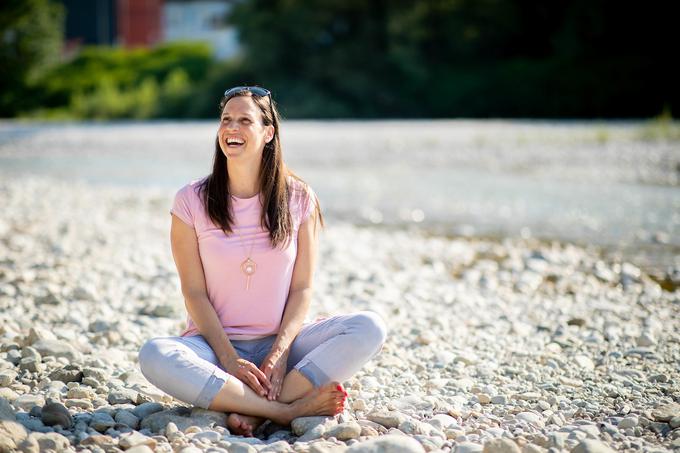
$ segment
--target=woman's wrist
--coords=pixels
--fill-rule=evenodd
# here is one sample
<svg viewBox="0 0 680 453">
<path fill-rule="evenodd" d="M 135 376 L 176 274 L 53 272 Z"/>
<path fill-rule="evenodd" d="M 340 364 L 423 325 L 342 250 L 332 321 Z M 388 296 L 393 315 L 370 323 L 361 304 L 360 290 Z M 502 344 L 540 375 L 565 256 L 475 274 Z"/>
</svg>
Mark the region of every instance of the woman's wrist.
<svg viewBox="0 0 680 453">
<path fill-rule="evenodd" d="M 240 357 L 237 353 L 233 354 L 225 353 L 223 356 L 219 357 L 219 360 L 222 365 L 222 366 L 226 368 L 229 363 L 236 360 L 240 358 Z"/>
<path fill-rule="evenodd" d="M 272 355 L 276 355 L 278 357 L 287 357 L 289 353 L 290 349 L 290 348 L 283 345 L 278 344 L 274 344 L 272 347 L 271 352 Z"/>
</svg>

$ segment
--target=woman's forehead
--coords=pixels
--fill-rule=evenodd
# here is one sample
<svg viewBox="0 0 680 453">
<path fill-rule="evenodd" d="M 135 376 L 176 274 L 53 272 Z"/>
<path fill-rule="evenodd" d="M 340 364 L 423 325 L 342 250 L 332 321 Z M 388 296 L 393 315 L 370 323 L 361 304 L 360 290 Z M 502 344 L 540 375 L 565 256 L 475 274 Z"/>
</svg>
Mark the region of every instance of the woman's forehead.
<svg viewBox="0 0 680 453">
<path fill-rule="evenodd" d="M 235 96 L 229 100 L 222 111 L 222 115 L 228 114 L 232 116 L 237 115 L 246 115 L 254 117 L 259 113 L 259 109 L 253 100 L 250 96 Z"/>
</svg>

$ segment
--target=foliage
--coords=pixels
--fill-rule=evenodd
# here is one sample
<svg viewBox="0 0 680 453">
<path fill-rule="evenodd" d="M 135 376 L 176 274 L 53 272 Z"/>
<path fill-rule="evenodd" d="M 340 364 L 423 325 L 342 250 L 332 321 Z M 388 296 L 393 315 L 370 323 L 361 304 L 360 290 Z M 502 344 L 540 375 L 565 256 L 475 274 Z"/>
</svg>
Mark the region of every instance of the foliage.
<svg viewBox="0 0 680 453">
<path fill-rule="evenodd" d="M 559 0 L 552 2 L 531 2 L 524 0 L 429 0 L 425 1 L 349 0 L 252 0 L 238 3 L 229 20 L 239 31 L 249 72 L 259 75 L 256 81 L 274 89 L 275 95 L 291 116 L 416 117 L 487 116 L 620 117 L 655 115 L 665 103 L 677 107 L 680 95 L 671 70 L 674 22 L 668 3 L 658 0 L 633 5 L 604 0 Z"/>
<path fill-rule="evenodd" d="M 64 104 L 73 118 L 92 118 L 96 119 L 115 118 L 183 117 L 185 106 L 192 94 L 192 86 L 205 79 L 212 61 L 210 48 L 203 44 L 180 43 L 167 45 L 153 49 L 139 49 L 131 50 L 93 47 L 85 49 L 74 59 L 53 69 L 38 82 L 44 108 L 40 113 L 50 115 L 50 110 L 55 109 L 57 117 L 62 117 Z"/>
<path fill-rule="evenodd" d="M 3 0 L 0 10 L 0 87 L 0 117 L 13 115 L 21 108 L 28 108 L 36 105 L 30 96 L 29 85 L 45 72 L 58 59 L 62 44 L 64 11 L 61 5 L 45 0 Z"/>
<path fill-rule="evenodd" d="M 514 117 L 582 117 L 599 118 L 652 117 L 666 106 L 670 116 L 680 103 L 680 91 L 672 69 L 675 22 L 669 3 L 662 0 L 633 4 L 602 0 L 556 0 L 548 3 L 519 0 L 244 0 L 235 2 L 227 20 L 238 30 L 243 54 L 225 63 L 211 60 L 209 47 L 198 44 L 172 44 L 149 50 L 86 48 L 73 60 L 24 81 L 24 91 L 35 104 L 18 104 L 25 115 L 86 118 L 215 118 L 220 95 L 230 85 L 258 84 L 271 89 L 284 117 L 345 118 Z M 48 0 L 29 0 L 25 4 L 46 5 Z"/>
</svg>

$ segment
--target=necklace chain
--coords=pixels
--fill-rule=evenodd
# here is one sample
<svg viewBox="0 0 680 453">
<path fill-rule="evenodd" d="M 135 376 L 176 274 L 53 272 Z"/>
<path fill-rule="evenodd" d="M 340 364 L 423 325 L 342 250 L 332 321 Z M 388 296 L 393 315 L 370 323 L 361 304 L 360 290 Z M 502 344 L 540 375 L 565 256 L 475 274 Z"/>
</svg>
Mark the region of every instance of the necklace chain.
<svg viewBox="0 0 680 453">
<path fill-rule="evenodd" d="M 240 266 L 241 270 L 246 276 L 246 290 L 250 289 L 250 281 L 251 277 L 255 272 L 257 268 L 257 264 L 255 262 L 251 257 L 252 253 L 254 247 L 255 239 L 253 239 L 250 246 L 250 250 L 247 254 L 246 259 L 242 261 Z M 246 248 L 245 243 L 241 234 L 240 230 L 234 226 L 240 241 L 241 245 L 245 252 Z"/>
<path fill-rule="evenodd" d="M 234 229 L 236 230 L 237 234 L 239 237 L 240 243 L 244 251 L 246 251 L 245 241 L 244 241 L 239 229 L 235 228 Z M 255 240 L 253 239 L 250 246 L 250 250 L 247 254 L 247 259 L 250 259 L 254 245 Z"/>
</svg>

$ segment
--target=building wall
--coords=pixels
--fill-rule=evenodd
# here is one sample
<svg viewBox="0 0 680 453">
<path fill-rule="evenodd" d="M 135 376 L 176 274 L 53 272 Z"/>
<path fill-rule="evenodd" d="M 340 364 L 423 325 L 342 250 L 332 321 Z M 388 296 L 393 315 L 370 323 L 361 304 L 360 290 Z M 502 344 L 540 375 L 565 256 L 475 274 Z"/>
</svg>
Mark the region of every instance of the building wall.
<svg viewBox="0 0 680 453">
<path fill-rule="evenodd" d="M 118 36 L 119 44 L 128 47 L 147 47 L 152 46 L 161 41 L 163 33 L 161 16 L 162 18 L 163 0 L 117 0 Z"/>
<path fill-rule="evenodd" d="M 215 58 L 226 59 L 237 55 L 240 49 L 236 29 L 227 24 L 226 19 L 231 7 L 230 3 L 222 1 L 199 0 L 193 1 L 165 0 L 163 8 L 163 41 L 187 40 L 208 42 L 213 46 Z"/>
</svg>

